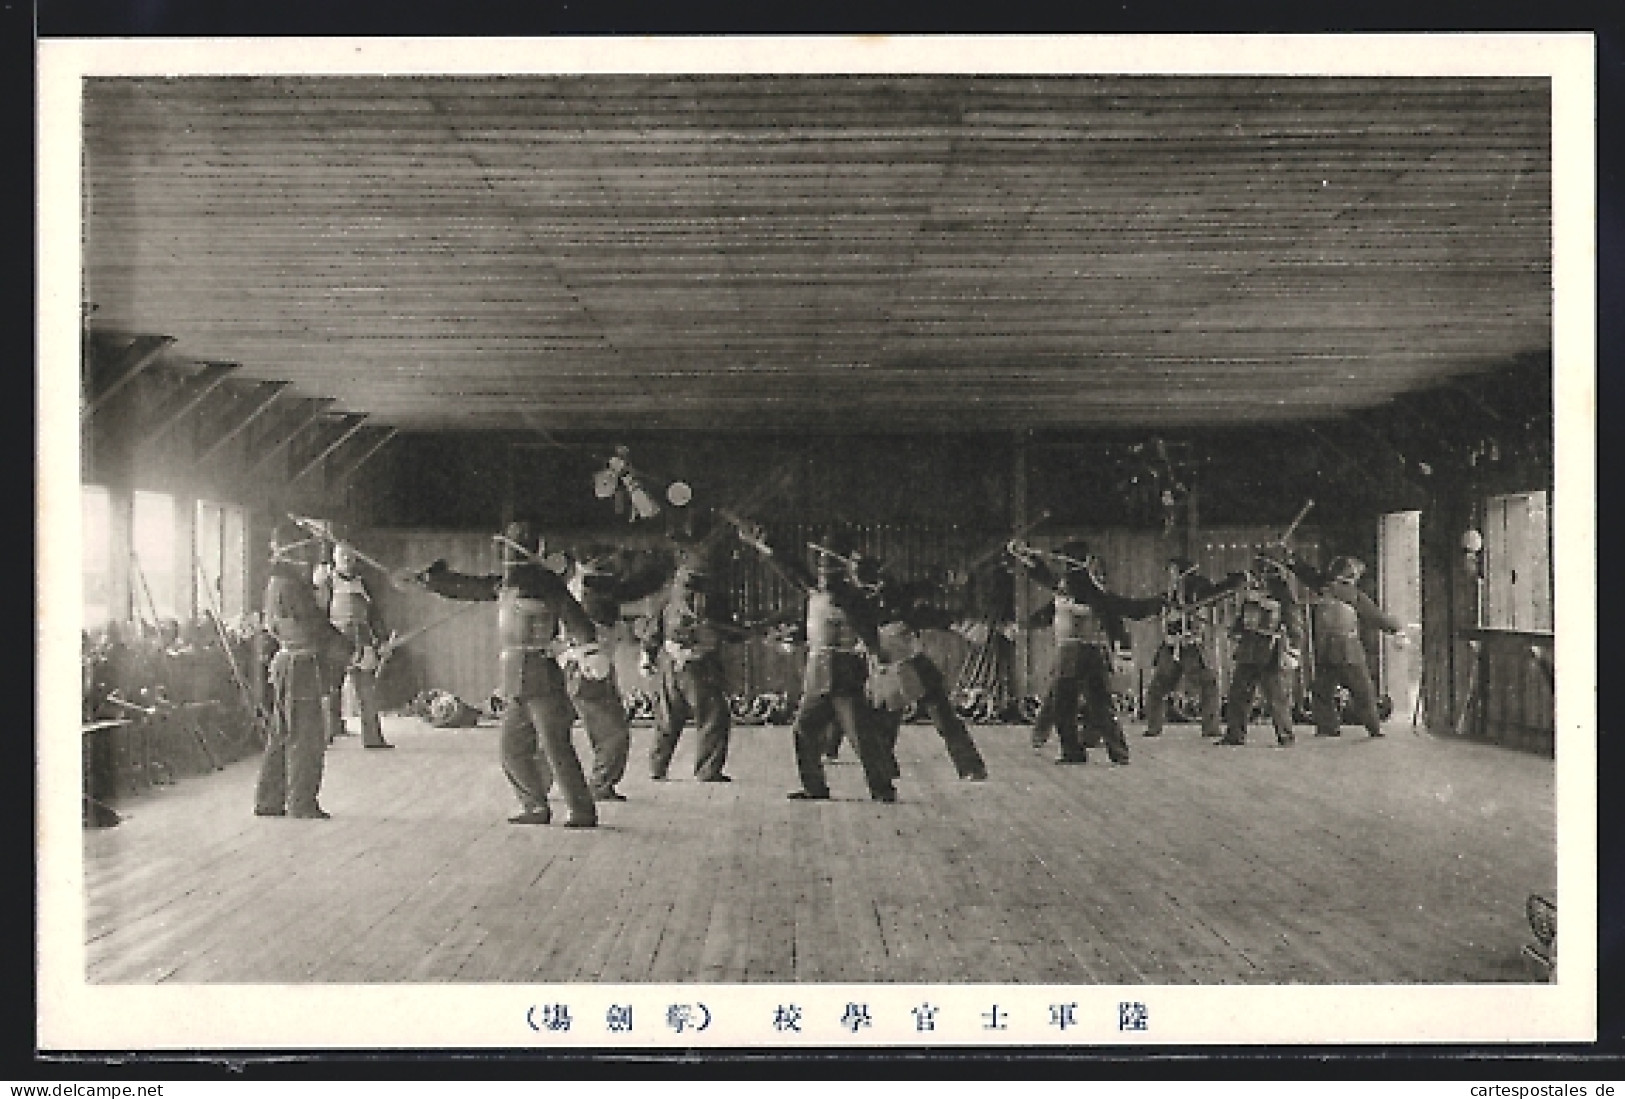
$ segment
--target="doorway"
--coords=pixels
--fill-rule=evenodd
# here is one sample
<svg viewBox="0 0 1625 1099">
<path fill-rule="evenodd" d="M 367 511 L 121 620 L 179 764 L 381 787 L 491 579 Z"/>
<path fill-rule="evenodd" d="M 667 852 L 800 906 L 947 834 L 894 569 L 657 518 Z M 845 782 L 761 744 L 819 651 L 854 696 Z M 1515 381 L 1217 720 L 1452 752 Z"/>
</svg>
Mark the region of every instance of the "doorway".
<svg viewBox="0 0 1625 1099">
<path fill-rule="evenodd" d="M 1408 627 L 1421 622 L 1420 511 L 1402 511 L 1384 514 L 1378 532 L 1378 597 L 1381 607 Z M 1410 644 L 1403 648 L 1395 644 L 1395 635 L 1381 634 L 1379 657 L 1380 688 L 1393 702 L 1393 722 L 1407 722 L 1419 717 L 1417 705 L 1422 659 L 1420 632 L 1407 628 Z"/>
</svg>

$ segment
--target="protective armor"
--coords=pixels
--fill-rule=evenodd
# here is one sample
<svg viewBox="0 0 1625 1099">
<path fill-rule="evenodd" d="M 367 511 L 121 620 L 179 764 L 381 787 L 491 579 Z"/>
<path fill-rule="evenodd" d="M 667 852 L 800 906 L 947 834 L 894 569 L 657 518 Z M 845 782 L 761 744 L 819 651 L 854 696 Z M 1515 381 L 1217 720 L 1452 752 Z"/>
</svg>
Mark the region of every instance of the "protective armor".
<svg viewBox="0 0 1625 1099">
<path fill-rule="evenodd" d="M 562 672 L 553 658 L 555 638 L 559 629 L 559 618 L 554 608 L 544 600 L 520 595 L 511 588 L 505 588 L 498 598 L 498 635 L 501 648 L 501 691 L 506 698 L 536 697 L 553 690 L 563 690 Z"/>
<path fill-rule="evenodd" d="M 266 597 L 266 616 L 270 630 L 284 650 L 292 652 L 318 652 L 330 644 L 331 628 L 321 615 L 306 581 L 293 570 L 278 568 L 268 579 Z"/>
<path fill-rule="evenodd" d="M 1333 596 L 1322 596 L 1314 602 L 1314 620 L 1317 640 L 1328 642 L 1334 638 L 1352 639 L 1357 641 L 1359 637 L 1359 619 L 1355 607 Z"/>
<path fill-rule="evenodd" d="M 917 631 L 904 622 L 896 621 L 883 624 L 878 629 L 880 656 L 887 662 L 897 662 L 921 655 L 923 651 Z"/>
<path fill-rule="evenodd" d="M 692 661 L 717 654 L 721 643 L 720 633 L 707 616 L 709 597 L 704 591 L 679 585 L 674 588 L 671 597 L 662 611 L 666 650 L 680 666 Z"/>
<path fill-rule="evenodd" d="M 914 659 L 891 663 L 871 662 L 868 676 L 865 682 L 865 692 L 871 703 L 880 708 L 891 711 L 901 711 L 924 697 L 929 692 Z"/>
<path fill-rule="evenodd" d="M 809 650 L 825 650 L 843 652 L 855 652 L 858 638 L 845 610 L 836 604 L 830 592 L 818 590 L 809 593 L 807 608 L 807 641 Z"/>
<path fill-rule="evenodd" d="M 1250 590 L 1244 597 L 1241 609 L 1240 624 L 1242 631 L 1274 638 L 1280 631 L 1283 623 L 1283 611 L 1281 602 L 1262 591 Z"/>
<path fill-rule="evenodd" d="M 1054 598 L 1054 638 L 1057 645 L 1096 644 L 1109 644 L 1110 640 L 1104 622 L 1094 608 L 1085 603 L 1079 602 L 1066 595 L 1057 593 Z"/>
<path fill-rule="evenodd" d="M 1177 648 L 1185 646 L 1202 644 L 1206 636 L 1208 623 L 1205 609 L 1180 609 L 1174 608 L 1164 612 L 1162 616 L 1162 625 L 1166 643 Z"/>
</svg>

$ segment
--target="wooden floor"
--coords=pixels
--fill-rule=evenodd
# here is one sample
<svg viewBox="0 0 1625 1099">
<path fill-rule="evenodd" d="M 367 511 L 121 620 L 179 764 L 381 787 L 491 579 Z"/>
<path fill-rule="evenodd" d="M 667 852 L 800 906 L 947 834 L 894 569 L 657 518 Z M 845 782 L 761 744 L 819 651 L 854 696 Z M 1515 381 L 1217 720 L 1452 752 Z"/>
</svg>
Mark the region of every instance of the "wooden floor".
<svg viewBox="0 0 1625 1099">
<path fill-rule="evenodd" d="M 333 820 L 255 819 L 249 810 L 258 757 L 122 802 L 122 825 L 84 832 L 90 982 L 911 982 L 1237 984 L 1526 981 L 1524 897 L 1555 890 L 1555 807 L 1551 761 L 1498 748 L 1431 738 L 1395 724 L 1381 741 L 1352 728 L 1336 741 L 1306 735 L 1284 751 L 1261 729 L 1244 748 L 1217 748 L 1185 724 L 1152 741 L 1130 728 L 1133 765 L 1054 766 L 1019 727 L 974 728 L 993 775 L 987 783 L 959 782 L 930 726 L 904 726 L 899 804 L 867 801 L 855 762 L 830 767 L 833 802 L 792 803 L 783 794 L 795 785 L 789 729 L 770 725 L 735 730 L 728 785 L 688 781 L 690 732 L 665 784 L 648 781 L 641 767 L 652 731 L 635 728 L 626 803 L 604 806 L 599 830 L 512 826 L 492 728 L 436 730 L 409 718 L 385 718 L 395 752 L 364 752 L 354 737 L 331 749 L 322 799 Z"/>
</svg>

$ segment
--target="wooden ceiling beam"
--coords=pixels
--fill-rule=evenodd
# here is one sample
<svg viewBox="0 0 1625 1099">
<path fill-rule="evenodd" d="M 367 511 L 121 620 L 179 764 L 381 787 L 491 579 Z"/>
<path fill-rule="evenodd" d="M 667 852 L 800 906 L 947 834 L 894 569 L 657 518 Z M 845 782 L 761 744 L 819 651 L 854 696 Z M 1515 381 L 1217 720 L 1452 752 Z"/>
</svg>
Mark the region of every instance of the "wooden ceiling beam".
<svg viewBox="0 0 1625 1099">
<path fill-rule="evenodd" d="M 397 434 L 397 428 L 382 428 L 378 437 L 364 448 L 358 456 L 347 464 L 331 478 L 331 486 L 336 487 L 345 483 L 367 462 L 377 455 Z"/>
<path fill-rule="evenodd" d="M 356 413 L 340 417 L 337 435 L 301 466 L 288 481 L 290 485 L 298 481 L 312 471 L 324 460 L 360 431 L 367 417 L 366 413 Z"/>
<path fill-rule="evenodd" d="M 289 386 L 288 382 L 274 381 L 259 384 L 247 408 L 239 411 L 236 419 L 228 422 L 216 437 L 201 447 L 194 461 L 194 465 L 200 465 L 215 454 L 226 444 L 266 413 Z"/>
<path fill-rule="evenodd" d="M 271 438 L 258 453 L 250 456 L 242 471 L 242 476 L 247 477 L 263 466 L 269 459 L 284 450 L 290 443 L 318 420 L 333 402 L 334 398 L 312 398 L 306 400 L 304 409 L 295 413 L 293 419 L 273 432 Z"/>
<path fill-rule="evenodd" d="M 175 337 L 142 335 L 136 337 L 121 353 L 111 368 L 111 375 L 97 393 L 88 395 L 81 416 L 81 422 L 88 422 L 100 408 L 138 376 L 175 342 Z"/>
<path fill-rule="evenodd" d="M 196 408 L 238 368 L 237 364 L 225 363 L 205 364 L 199 371 L 187 379 L 166 405 L 153 415 L 151 425 L 147 427 L 137 445 L 144 446 L 152 443 Z"/>
</svg>

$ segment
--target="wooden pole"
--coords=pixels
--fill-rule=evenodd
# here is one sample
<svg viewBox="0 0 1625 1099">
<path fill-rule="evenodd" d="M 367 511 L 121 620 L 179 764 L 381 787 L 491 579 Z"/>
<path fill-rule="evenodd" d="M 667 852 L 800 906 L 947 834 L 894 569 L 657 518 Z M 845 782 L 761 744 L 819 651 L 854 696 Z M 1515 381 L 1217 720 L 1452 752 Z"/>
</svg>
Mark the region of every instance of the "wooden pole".
<svg viewBox="0 0 1625 1099">
<path fill-rule="evenodd" d="M 1018 699 L 1029 693 L 1031 647 L 1027 623 L 1031 614 L 1031 599 L 1030 584 L 1023 570 L 1016 577 L 1014 588 L 1014 602 L 1016 623 L 1015 642 L 1015 657 L 1011 687 L 1012 694 Z M 1028 449 L 1026 433 L 1018 430 L 1012 439 L 1011 502 L 1010 525 L 1012 529 L 1020 529 L 1026 526 L 1029 503 L 1028 496 Z"/>
</svg>

